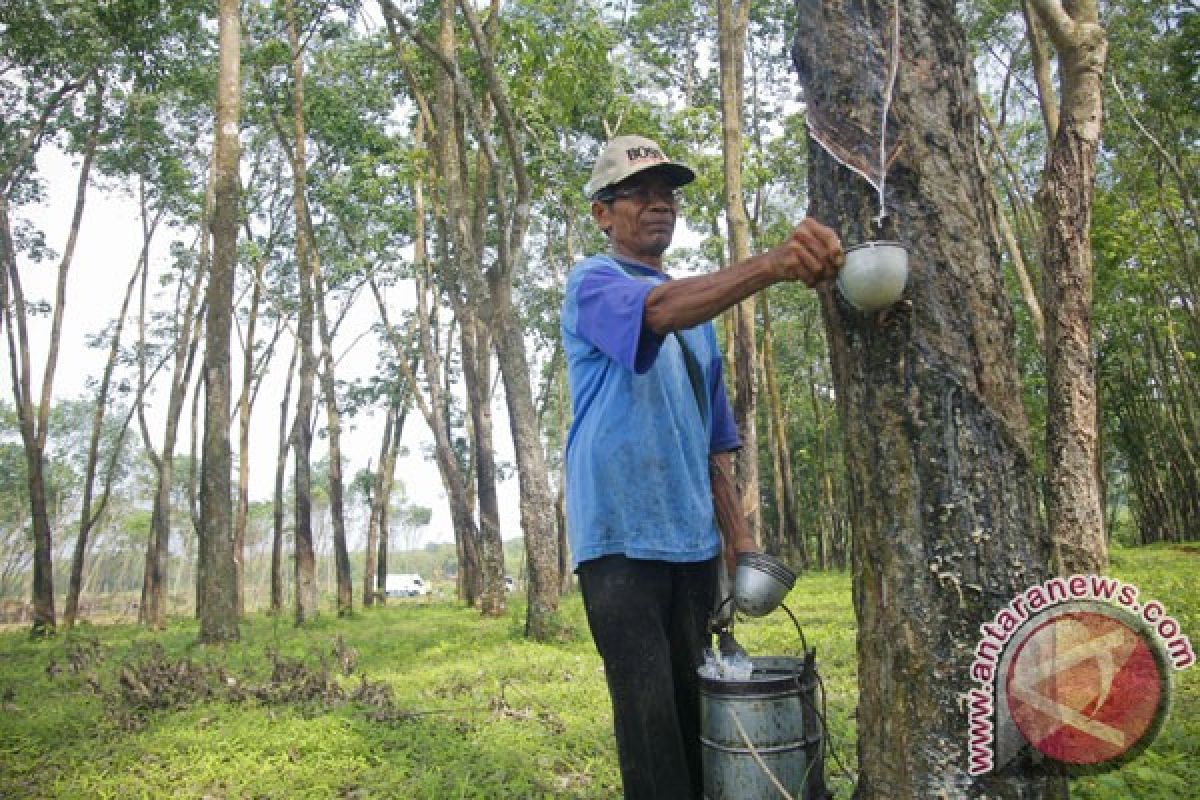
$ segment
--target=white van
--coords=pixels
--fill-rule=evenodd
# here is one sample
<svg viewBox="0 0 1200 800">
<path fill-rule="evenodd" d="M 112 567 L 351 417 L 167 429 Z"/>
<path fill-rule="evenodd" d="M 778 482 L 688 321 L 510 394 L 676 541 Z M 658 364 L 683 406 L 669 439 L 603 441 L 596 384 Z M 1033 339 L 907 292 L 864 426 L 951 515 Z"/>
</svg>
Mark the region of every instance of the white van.
<svg viewBox="0 0 1200 800">
<path fill-rule="evenodd" d="M 385 592 L 388 597 L 411 597 L 427 595 L 429 591 L 419 574 L 388 574 L 385 580 Z"/>
</svg>

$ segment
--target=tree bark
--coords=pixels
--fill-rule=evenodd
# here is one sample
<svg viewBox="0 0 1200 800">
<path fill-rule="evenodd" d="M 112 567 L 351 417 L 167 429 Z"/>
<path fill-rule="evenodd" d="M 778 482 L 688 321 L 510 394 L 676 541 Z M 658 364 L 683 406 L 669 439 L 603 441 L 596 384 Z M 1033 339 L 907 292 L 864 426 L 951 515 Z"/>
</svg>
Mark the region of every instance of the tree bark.
<svg viewBox="0 0 1200 800">
<path fill-rule="evenodd" d="M 283 395 L 280 404 L 275 472 L 273 489 L 271 575 L 270 581 L 271 589 L 270 611 L 273 615 L 282 613 L 284 608 L 284 582 L 283 573 L 285 510 L 285 484 L 287 455 L 290 447 L 289 429 L 287 424 L 299 347 L 298 343 L 293 349 L 287 370 Z"/>
<path fill-rule="evenodd" d="M 422 35 L 414 24 L 388 0 L 380 0 L 387 18 L 402 25 L 411 37 L 439 63 L 443 77 L 441 97 L 452 100 L 435 106 L 438 167 L 445 186 L 445 215 L 456 257 L 457 276 L 468 300 L 483 316 L 493 338 L 503 383 L 518 471 L 521 519 L 530 569 L 526 635 L 537 640 L 549 639 L 557 629 L 554 619 L 559 597 L 558 550 L 548 478 L 532 394 L 522 328 L 512 303 L 512 281 L 528 228 L 533 191 L 524 158 L 519 125 L 497 71 L 491 45 L 471 4 L 458 4 L 472 40 L 484 81 L 484 94 L 495 108 L 498 136 L 503 142 L 507 168 L 502 170 L 494 133 L 483 119 L 483 107 L 459 69 L 455 53 L 453 0 L 442 0 L 440 37 L 435 45 Z M 472 233 L 460 156 L 465 151 L 452 112 L 460 106 L 470 118 L 476 137 L 472 142 L 487 159 L 495 217 L 504 228 L 495 235 L 495 260 L 488 268 L 483 265 L 485 247 Z M 516 186 L 515 197 L 509 198 L 509 184 Z"/>
<path fill-rule="evenodd" d="M 255 263 L 252 291 L 242 358 L 242 380 L 237 404 L 238 422 L 238 469 L 237 498 L 234 523 L 235 585 L 236 606 L 239 618 L 245 615 L 245 574 L 244 562 L 245 538 L 249 506 L 250 415 L 252 410 L 253 386 L 255 371 L 255 347 L 257 323 L 261 299 L 262 279 L 266 258 L 260 258 Z"/>
<path fill-rule="evenodd" d="M 374 588 L 377 582 L 379 532 L 376 497 L 382 481 L 382 472 L 390 445 L 394 420 L 394 410 L 390 406 L 385 415 L 385 427 L 381 438 L 378 468 L 371 473 L 371 481 L 367 495 L 368 521 L 364 559 L 362 604 L 364 609 L 372 607 L 375 603 L 375 595 Z M 371 465 L 369 461 L 367 469 L 371 471 Z"/>
<path fill-rule="evenodd" d="M 798 528 L 796 519 L 798 511 L 788 438 L 788 429 L 783 415 L 782 400 L 777 384 L 770 307 L 766 296 L 762 297 L 763 322 L 763 370 L 767 392 L 772 451 L 776 476 L 775 484 L 776 504 L 779 516 L 777 537 L 781 555 L 787 557 L 793 549 L 796 554 L 798 564 L 802 567 L 809 567 L 810 559 L 806 539 Z"/>
<path fill-rule="evenodd" d="M 139 617 L 139 622 L 153 629 L 163 629 L 166 624 L 167 598 L 167 573 L 172 510 L 171 495 L 173 489 L 175 449 L 181 416 L 195 361 L 203 317 L 199 311 L 201 292 L 205 277 L 203 265 L 211 263 L 211 249 L 206 244 L 202 248 L 201 265 L 193 277 L 181 315 L 177 320 L 177 338 L 174 344 L 174 365 L 169 390 L 161 453 L 154 452 L 144 414 L 144 404 L 140 403 L 138 412 L 147 454 L 155 469 L 156 484 L 152 510 L 150 535 L 148 539 Z M 142 302 L 139 316 L 140 338 L 145 342 L 144 321 L 148 275 L 148 267 L 142 270 Z M 140 365 L 140 395 L 144 396 L 148 386 L 144 361 Z M 209 219 L 212 204 L 207 204 L 205 220 Z"/>
<path fill-rule="evenodd" d="M 93 510 L 96 471 L 98 463 L 100 442 L 108 403 L 108 395 L 120 348 L 120 342 L 127 314 L 139 276 L 146 267 L 150 239 L 163 215 L 161 209 L 153 222 L 144 230 L 143 247 L 133 274 L 128 283 L 110 340 L 109 352 L 98 389 L 84 474 L 84 487 L 78 534 L 75 542 L 63 619 L 64 627 L 70 630 L 75 624 L 78 614 L 89 535 L 93 526 L 107 504 L 112 475 L 111 463 L 103 494 Z"/>
<path fill-rule="evenodd" d="M 238 138 L 240 106 L 240 12 L 238 0 L 219 0 L 218 13 L 219 63 L 216 112 L 215 203 L 212 221 L 213 255 L 207 296 L 205 361 L 205 407 L 200 546 L 206 552 L 200 608 L 200 639 L 208 643 L 235 640 L 239 637 L 232 540 L 231 447 L 229 434 L 231 403 L 230 339 L 232 326 L 234 276 L 237 262 L 237 234 L 240 209 L 238 174 L 240 151 Z"/>
<path fill-rule="evenodd" d="M 481 589 L 479 599 L 481 612 L 488 616 L 503 616 L 505 609 L 503 541 L 499 518 L 499 500 L 496 486 L 497 474 L 494 451 L 491 403 L 491 344 L 487 330 L 481 321 L 461 305 L 459 319 L 462 330 L 463 381 L 466 387 L 471 421 L 479 526 L 479 546 Z"/>
<path fill-rule="evenodd" d="M 751 256 L 750 225 L 743 198 L 742 167 L 744 57 L 750 5 L 749 0 L 719 0 L 717 5 L 724 188 L 723 195 L 728 232 L 730 264 L 740 263 Z M 747 523 L 754 538 L 761 543 L 762 529 L 757 433 L 757 348 L 755 340 L 756 302 L 753 295 L 732 308 L 734 337 L 733 344 L 734 388 L 733 411 L 743 446 L 735 455 L 736 479 Z"/>
<path fill-rule="evenodd" d="M 324 284 L 318 260 L 314 257 L 315 268 L 313 273 L 315 293 L 314 300 L 321 344 L 321 361 L 320 382 L 326 413 L 329 447 L 329 488 L 336 575 L 336 598 L 338 615 L 344 617 L 353 613 L 353 589 L 345 526 L 344 497 L 341 445 L 341 416 L 337 401 L 332 339 L 325 302 Z M 313 244 L 315 257 L 315 237 L 309 224 L 309 241 Z"/>
<path fill-rule="evenodd" d="M 386 602 L 386 577 L 388 573 L 388 561 L 390 541 L 390 500 L 393 489 L 395 476 L 395 468 L 408 409 L 406 404 L 401 400 L 399 407 L 392 408 L 395 419 L 390 441 L 387 445 L 385 464 L 381 464 L 381 469 L 376 487 L 374 515 L 379 534 L 378 539 L 378 552 L 374 577 L 375 590 L 381 604 Z"/>
<path fill-rule="evenodd" d="M 67 281 L 77 242 L 86 200 L 88 183 L 103 119 L 104 84 L 92 75 L 97 92 L 92 101 L 92 114 L 86 137 L 75 197 L 75 204 L 65 247 L 57 269 L 56 290 L 39 400 L 35 406 L 32 391 L 32 370 L 27 320 L 28 312 L 17 266 L 9 224 L 8 191 L 15 175 L 7 172 L 0 181 L 0 217 L 3 227 L 4 263 L 0 265 L 7 272 L 3 314 L 6 321 L 13 395 L 26 461 L 26 475 L 34 549 L 32 593 L 33 616 L 31 634 L 36 637 L 53 634 L 57 627 L 53 583 L 53 539 L 45 490 L 44 460 L 53 388 L 65 311 Z M 44 111 L 46 115 L 64 97 L 68 87 L 64 86 Z M 43 116 L 34 130 L 42 129 L 47 117 Z M 34 140 L 27 137 L 20 146 L 31 146 Z"/>
<path fill-rule="evenodd" d="M 309 239 L 305 205 L 306 146 L 304 124 L 304 73 L 296 21 L 295 3 L 289 0 L 286 5 L 287 26 L 292 66 L 292 97 L 294 136 L 292 159 L 294 184 L 293 195 L 296 231 L 296 258 L 300 300 L 297 327 L 301 359 L 296 416 L 293 425 L 295 514 L 294 537 L 295 597 L 294 616 L 296 625 L 303 625 L 318 614 L 318 593 L 313 535 L 311 484 L 311 449 L 314 385 L 316 366 L 312 337 L 314 324 L 313 261 L 308 249 L 315 245 Z"/>
<path fill-rule="evenodd" d="M 1056 0 L 1030 0 L 1058 52 L 1061 96 L 1059 122 L 1047 161 L 1040 198 L 1043 218 L 1043 273 L 1046 326 L 1047 413 L 1046 428 L 1047 468 L 1046 493 L 1047 516 L 1060 573 L 1102 573 L 1108 564 L 1099 478 L 1096 376 L 1091 340 L 1093 264 L 1090 231 L 1097 156 L 1103 123 L 1103 74 L 1108 43 L 1093 0 L 1069 3 L 1069 12 Z"/>
<path fill-rule="evenodd" d="M 972 683 L 969 671 L 981 626 L 1023 589 L 1047 577 L 1052 548 L 1038 512 L 1036 480 L 1013 345 L 1013 323 L 1002 279 L 999 251 L 983 218 L 989 194 L 974 151 L 979 122 L 971 56 L 952 4 L 922 0 L 847 5 L 835 0 L 796 0 L 798 26 L 793 52 L 809 113 L 840 121 L 839 131 L 869 131 L 877 153 L 893 43 L 893 13 L 902 13 L 899 79 L 887 124 L 901 150 L 890 172 L 888 206 L 897 236 L 909 250 L 910 284 L 901 303 L 875 314 L 859 314 L 829 288 L 821 294 L 845 443 L 851 506 L 854 603 L 858 625 L 858 798 L 1037 798 L 1059 796 L 1065 784 L 1022 762 L 978 778 L 968 775 L 966 695 Z M 810 137 L 811 214 L 838 229 L 848 246 L 867 238 L 878 209 L 878 192 L 831 159 Z"/>
</svg>

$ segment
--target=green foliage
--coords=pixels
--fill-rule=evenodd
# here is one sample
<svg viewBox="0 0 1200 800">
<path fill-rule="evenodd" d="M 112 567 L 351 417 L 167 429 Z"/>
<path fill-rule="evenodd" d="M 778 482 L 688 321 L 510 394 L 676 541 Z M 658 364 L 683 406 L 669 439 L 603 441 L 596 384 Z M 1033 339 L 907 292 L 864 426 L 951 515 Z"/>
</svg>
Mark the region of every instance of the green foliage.
<svg viewBox="0 0 1200 800">
<path fill-rule="evenodd" d="M 617 787 L 605 685 L 596 658 L 581 630 L 582 612 L 576 602 L 562 614 L 566 633 L 556 645 L 537 645 L 523 641 L 517 610 L 506 619 L 482 620 L 476 612 L 439 604 L 394 606 L 361 614 L 353 622 L 326 618 L 299 632 L 285 621 L 258 616 L 242 627 L 242 642 L 219 651 L 194 647 L 194 623 L 176 623 L 159 639 L 166 662 L 191 661 L 187 674 L 217 668 L 242 687 L 271 685 L 272 662 L 302 663 L 309 672 L 336 674 L 346 700 L 332 703 L 333 692 L 309 699 L 280 697 L 188 701 L 176 691 L 168 709 L 135 713 L 112 705 L 122 694 L 121 671 L 146 663 L 150 639 L 132 626 L 92 631 L 40 648 L 5 634 L 0 648 L 17 666 L 1 679 L 7 709 L 0 727 L 0 794 L 53 796 L 231 796 L 282 797 L 377 796 L 444 798 L 611 797 Z M 99 657 L 76 668 L 71 643 L 96 638 Z M 343 676 L 337 651 L 353 660 L 352 674 Z M 364 685 L 388 687 L 373 693 L 356 691 Z"/>
<path fill-rule="evenodd" d="M 573 593 L 562 604 L 559 639 L 547 645 L 524 641 L 521 603 L 514 598 L 507 618 L 485 619 L 474 611 L 438 602 L 393 604 L 343 620 L 329 614 L 300 630 L 284 619 L 255 614 L 242 627 L 242 641 L 220 648 L 197 646 L 194 621 L 174 620 L 166 632 L 154 635 L 134 626 L 82 627 L 69 636 L 34 643 L 21 631 L 1 634 L 0 795 L 51 797 L 316 797 L 611 798 L 619 787 L 608 700 L 601 664 L 587 633 L 580 598 Z M 854 769 L 856 686 L 855 627 L 847 572 L 803 574 L 787 601 L 816 657 L 827 695 L 830 758 L 826 776 L 839 797 L 850 796 Z M 1200 736 L 1200 670 L 1175 673 L 1174 707 L 1161 735 L 1146 753 L 1117 772 L 1074 780 L 1072 796 L 1084 800 L 1185 800 L 1200 779 L 1195 755 Z M 1192 584 L 1194 549 L 1146 548 L 1114 551 L 1111 572 L 1160 602 L 1193 637 L 1200 628 L 1200 602 Z M 785 612 L 737 622 L 737 639 L 754 655 L 800 655 L 800 636 Z M 160 682 L 168 665 L 181 677 L 170 686 Z"/>
</svg>

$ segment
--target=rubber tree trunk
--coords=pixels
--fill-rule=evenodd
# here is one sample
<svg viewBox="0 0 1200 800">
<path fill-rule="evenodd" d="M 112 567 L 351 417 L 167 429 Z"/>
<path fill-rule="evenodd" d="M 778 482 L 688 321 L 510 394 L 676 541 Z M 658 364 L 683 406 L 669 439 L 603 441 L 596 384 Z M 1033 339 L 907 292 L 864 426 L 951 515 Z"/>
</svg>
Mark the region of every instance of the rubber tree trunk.
<svg viewBox="0 0 1200 800">
<path fill-rule="evenodd" d="M 92 99 L 92 114 L 76 188 L 75 203 L 65 248 L 57 269 L 56 290 L 40 394 L 36 404 L 33 397 L 30 338 L 27 324 L 28 312 L 17 266 L 9 220 L 8 191 L 12 172 L 0 174 L 0 247 L 3 257 L 0 267 L 6 271 L 2 306 L 7 332 L 13 393 L 26 463 L 26 477 L 34 549 L 32 593 L 33 618 L 30 635 L 38 637 L 55 633 L 56 619 L 53 579 L 53 540 L 43 470 L 54 381 L 65 313 L 67 281 L 80 231 L 92 164 L 96 153 L 103 109 L 104 84 L 91 73 L 98 95 Z M 34 140 L 27 138 L 21 147 L 31 145 Z M 18 335 L 14 341 L 13 327 Z"/>
<path fill-rule="evenodd" d="M 315 294 L 314 298 L 321 348 L 320 386 L 326 412 L 329 449 L 329 493 L 335 563 L 337 612 L 339 616 L 350 616 L 353 611 L 353 588 L 345 525 L 344 496 L 344 482 L 342 470 L 341 417 L 336 394 L 335 363 L 332 348 L 333 335 L 328 322 L 324 286 L 318 260 L 313 260 L 317 267 L 313 272 Z M 315 248 L 315 237 L 309 224 L 309 240 Z"/>
<path fill-rule="evenodd" d="M 178 320 L 178 337 L 175 343 L 175 361 L 172 373 L 161 449 L 157 455 L 153 451 L 144 414 L 139 410 L 147 452 L 154 467 L 156 483 L 144 570 L 139 621 L 152 629 L 162 629 L 166 626 L 168 556 L 172 516 L 171 497 L 174 481 L 174 461 L 179 429 L 200 336 L 200 293 L 204 284 L 203 268 L 199 266 L 189 288 L 186 302 Z M 144 317 L 148 270 L 142 269 L 142 306 L 140 314 Z M 211 264 L 211 248 L 203 247 L 201 264 Z M 141 391 L 146 389 L 144 376 Z M 144 326 L 141 337 L 144 342 Z"/>
<path fill-rule="evenodd" d="M 218 7 L 219 64 L 216 113 L 215 204 L 212 226 L 213 246 L 206 313 L 205 384 L 205 409 L 201 495 L 201 547 L 205 553 L 199 609 L 200 639 L 206 642 L 234 640 L 239 637 L 232 544 L 231 447 L 229 432 L 231 404 L 230 338 L 232 327 L 234 276 L 237 260 L 237 235 L 239 208 L 238 166 L 240 158 L 238 127 L 240 99 L 240 21 L 238 0 L 220 0 Z"/>
<path fill-rule="evenodd" d="M 304 75 L 294 3 L 288 1 L 286 8 L 289 43 L 292 58 L 293 86 L 294 138 L 292 155 L 294 184 L 293 201 L 296 220 L 296 257 L 300 299 L 297 328 L 301 357 L 296 415 L 292 431 L 295 479 L 295 554 L 295 592 L 294 617 L 296 625 L 303 625 L 318 614 L 318 590 L 316 572 L 316 557 L 313 543 L 311 453 L 313 401 L 316 361 L 313 344 L 315 306 L 313 280 L 314 261 L 308 250 L 315 245 L 309 241 L 305 197 L 305 140 L 303 110 L 304 106 Z"/>
<path fill-rule="evenodd" d="M 396 409 L 389 407 L 385 415 L 385 425 L 381 440 L 378 467 L 371 475 L 371 480 L 367 495 L 368 519 L 364 559 L 362 604 L 365 609 L 374 605 L 375 595 L 374 588 L 377 578 L 379 534 L 377 500 L 382 481 L 382 473 L 385 468 L 391 440 Z"/>
<path fill-rule="evenodd" d="M 254 398 L 253 384 L 256 371 L 259 367 L 255 360 L 256 331 L 262 292 L 262 282 L 266 259 L 261 258 L 256 261 L 254 272 L 254 282 L 248 315 L 244 349 L 242 355 L 243 364 L 240 390 L 237 404 L 238 426 L 238 469 L 234 529 L 234 545 L 236 572 L 236 602 L 239 618 L 245 615 L 245 539 L 249 510 L 250 417 Z"/>
<path fill-rule="evenodd" d="M 281 614 L 284 606 L 283 550 L 284 546 L 285 492 L 286 464 L 289 447 L 289 440 L 287 420 L 291 401 L 291 395 L 299 346 L 293 348 L 286 375 L 284 392 L 280 404 L 277 447 L 272 500 L 272 536 L 270 592 L 270 614 Z"/>
<path fill-rule="evenodd" d="M 63 619 L 64 627 L 69 630 L 74 626 L 78 615 L 85 563 L 91 529 L 107 504 L 113 469 L 110 463 L 102 494 L 93 509 L 95 482 L 100 455 L 100 443 L 113 375 L 120 349 L 120 343 L 126 317 L 139 276 L 144 268 L 149 239 L 146 234 L 141 256 L 126 289 L 110 340 L 109 353 L 97 392 L 96 403 L 93 413 L 86 466 L 84 472 L 84 486 L 78 533 L 74 547 Z M 117 450 L 125 442 L 123 429 Z"/>
<path fill-rule="evenodd" d="M 748 0 L 718 0 L 718 27 L 724 192 L 723 198 L 728 230 L 730 266 L 738 263 L 751 256 L 750 225 L 743 199 L 742 166 L 742 141 L 744 56 L 750 4 Z M 756 301 L 752 295 L 733 308 L 733 366 L 734 388 L 733 410 L 743 447 L 735 454 L 736 480 L 748 526 L 756 541 L 762 542 L 762 524 L 757 434 L 757 356 L 755 327 Z"/>
<path fill-rule="evenodd" d="M 471 426 L 479 526 L 480 592 L 478 600 L 482 613 L 489 616 L 502 616 L 505 610 L 503 541 L 499 518 L 499 504 L 491 403 L 491 345 L 486 326 L 463 306 L 459 313 L 461 329 L 463 379 L 466 387 Z"/>
<path fill-rule="evenodd" d="M 1090 233 L 1097 155 L 1103 123 L 1103 77 L 1107 47 L 1105 32 L 1098 23 L 1096 2 L 1070 2 L 1070 15 L 1057 0 L 1031 0 L 1059 55 L 1060 95 L 1058 122 L 1049 152 L 1040 199 L 1043 218 L 1042 241 L 1047 386 L 1046 435 L 1047 467 L 1046 496 L 1047 515 L 1061 573 L 1101 573 L 1108 564 L 1100 481 L 1097 388 L 1091 340 L 1093 265 Z"/>
<path fill-rule="evenodd" d="M 913 0 L 901 4 L 899 77 L 888 125 L 902 148 L 889 176 L 888 206 L 897 236 L 908 248 L 911 273 L 904 300 L 882 313 L 862 314 L 852 309 L 830 288 L 821 293 L 849 473 L 854 603 L 857 620 L 859 798 L 1039 798 L 1060 796 L 1066 785 L 1022 762 L 978 779 L 967 774 L 968 724 L 963 698 L 972 686 L 969 670 L 980 626 L 1020 591 L 1049 576 L 1051 543 L 1039 514 L 1037 488 L 1014 350 L 1014 325 L 1003 281 L 998 243 L 990 239 L 987 215 L 995 213 L 973 150 L 979 122 L 971 55 L 951 3 Z M 798 25 L 793 53 L 809 112 L 834 130 L 841 146 L 878 154 L 880 121 L 889 71 L 893 5 L 889 2 L 842 3 L 838 0 L 796 0 Z M 811 214 L 838 230 L 847 246 L 862 241 L 877 211 L 877 191 L 818 147 L 810 137 Z"/>
</svg>

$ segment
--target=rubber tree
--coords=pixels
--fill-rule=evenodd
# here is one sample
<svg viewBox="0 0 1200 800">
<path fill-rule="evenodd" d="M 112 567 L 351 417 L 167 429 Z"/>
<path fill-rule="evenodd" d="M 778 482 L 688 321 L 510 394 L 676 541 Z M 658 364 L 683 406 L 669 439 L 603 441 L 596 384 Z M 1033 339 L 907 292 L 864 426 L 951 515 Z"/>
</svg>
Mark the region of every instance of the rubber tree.
<svg viewBox="0 0 1200 800">
<path fill-rule="evenodd" d="M 1200 375 L 1195 368 L 1195 355 L 1200 349 L 1200 210 L 1194 195 L 1200 180 L 1192 133 L 1198 110 L 1195 104 L 1179 103 L 1194 83 L 1196 25 L 1181 24 L 1188 12 L 1168 6 L 1124 2 L 1108 7 L 1105 23 L 1109 46 L 1104 139 L 1106 155 L 1099 166 L 1093 225 L 1096 268 L 1094 331 L 1106 442 L 1103 452 L 1115 491 L 1108 493 L 1109 536 L 1125 533 L 1131 541 L 1143 543 L 1200 539 L 1200 507 L 1193 499 L 1200 494 Z M 1114 524 L 1122 507 L 1121 478 L 1126 481 L 1133 530 Z"/>
<path fill-rule="evenodd" d="M 526 158 L 524 130 L 516 116 L 492 43 L 471 3 L 456 4 L 470 36 L 472 59 L 477 59 L 482 90 L 472 89 L 459 65 L 456 49 L 428 39 L 411 19 L 388 0 L 381 1 L 385 15 L 405 31 L 437 65 L 454 91 L 433 109 L 440 117 L 435 139 L 443 146 L 435 150 L 439 172 L 448 191 L 444 194 L 445 219 L 465 294 L 491 332 L 503 384 L 518 470 L 521 520 L 530 572 L 526 635 L 539 640 L 552 636 L 559 597 L 558 548 L 546 462 L 534 405 L 523 331 L 514 301 L 512 285 L 517 267 L 522 258 L 533 202 L 533 187 Z M 486 191 L 494 205 L 492 223 L 500 228 L 490 234 L 496 256 L 489 260 L 485 246 L 472 228 L 459 156 L 473 146 L 486 157 L 491 184 Z M 473 139 L 469 142 L 458 137 L 457 112 L 469 119 Z M 455 20 L 455 2 L 442 0 L 441 19 Z M 495 110 L 495 127 L 484 113 L 485 107 Z"/>
<path fill-rule="evenodd" d="M 809 117 L 810 213 L 839 231 L 847 247 L 885 233 L 902 241 L 909 254 L 910 280 L 901 303 L 880 312 L 860 313 L 831 288 L 822 290 L 822 304 L 845 443 L 853 546 L 853 595 L 858 628 L 858 798 L 935 797 L 1041 798 L 1062 795 L 1064 784 L 1022 760 L 978 779 L 968 775 L 966 695 L 979 627 L 1020 591 L 1047 577 L 1053 549 L 1039 511 L 1038 490 L 1015 356 L 1013 318 L 1005 290 L 998 243 L 989 235 L 990 194 L 975 154 L 980 119 L 971 56 L 953 4 L 924 0 L 847 4 L 833 0 L 796 0 L 795 62 Z M 859 161 L 886 194 L 843 165 Z M 878 224 L 881 199 L 889 216 Z"/>
<path fill-rule="evenodd" d="M 1103 125 L 1103 78 L 1108 45 L 1095 0 L 1066 3 L 1055 0 L 1029 0 L 1058 55 L 1059 92 L 1056 115 L 1047 116 L 1049 148 L 1041 193 L 1043 284 L 1047 386 L 1047 449 L 1046 510 L 1061 573 L 1102 573 L 1108 562 L 1100 479 L 1096 376 L 1092 340 L 1092 302 L 1093 264 L 1091 228 L 1097 154 Z M 1043 96 L 1043 105 L 1053 105 Z"/>
<path fill-rule="evenodd" d="M 295 585 L 294 620 L 298 626 L 308 622 L 318 614 L 318 590 L 316 578 L 316 558 L 313 544 L 311 447 L 316 357 L 313 342 L 315 308 L 313 243 L 309 240 L 306 201 L 306 139 L 304 127 L 304 68 L 294 1 L 285 3 L 285 9 L 292 77 L 293 141 L 291 155 L 293 166 L 293 201 L 295 217 L 295 257 L 299 291 L 297 330 L 300 364 L 296 411 L 291 434 L 294 459 L 294 555 Z"/>
<path fill-rule="evenodd" d="M 200 565 L 197 590 L 201 641 L 215 643 L 239 638 L 233 542 L 232 457 L 230 437 L 231 401 L 231 344 L 234 274 L 236 269 L 240 190 L 238 185 L 240 93 L 240 4 L 235 0 L 218 0 L 219 61 L 217 79 L 213 181 L 215 201 L 211 227 L 213 246 L 206 301 L 204 373 L 205 403 L 201 489 Z"/>
<path fill-rule="evenodd" d="M 718 43 L 724 189 L 724 204 L 728 238 L 730 264 L 736 264 L 751 256 L 750 224 L 743 198 L 742 175 L 745 48 L 750 9 L 750 0 L 718 0 Z M 752 535 L 760 541 L 762 517 L 759 505 L 759 480 L 757 429 L 758 404 L 757 399 L 758 378 L 755 322 L 756 300 L 752 295 L 732 309 L 734 337 L 734 388 L 733 409 L 743 447 L 737 453 L 735 459 L 736 479 Z"/>
</svg>

